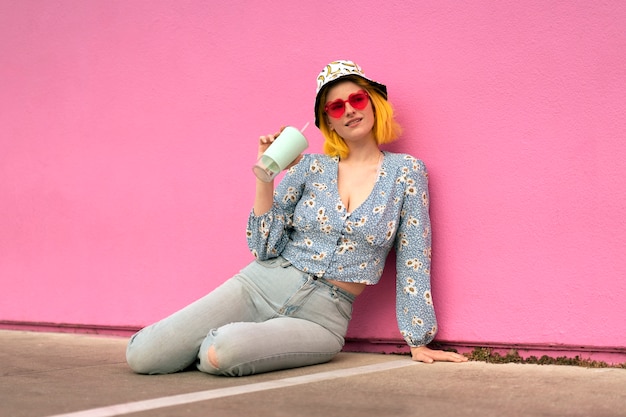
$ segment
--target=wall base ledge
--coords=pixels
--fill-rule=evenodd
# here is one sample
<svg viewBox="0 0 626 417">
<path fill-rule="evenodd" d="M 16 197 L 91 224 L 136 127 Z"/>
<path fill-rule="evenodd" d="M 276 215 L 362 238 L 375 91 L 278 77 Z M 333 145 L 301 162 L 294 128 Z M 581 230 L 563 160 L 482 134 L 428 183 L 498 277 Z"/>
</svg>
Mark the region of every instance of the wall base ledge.
<svg viewBox="0 0 626 417">
<path fill-rule="evenodd" d="M 438 339 L 432 344 L 438 348 L 453 349 L 462 353 L 467 353 L 478 348 L 487 348 L 499 353 L 504 354 L 511 350 L 515 350 L 524 358 L 531 356 L 567 357 L 572 358 L 577 356 L 581 358 L 601 361 L 611 364 L 619 364 L 626 363 L 626 346 L 598 346 L 545 343 L 519 343 L 468 341 L 451 341 Z M 104 335 L 111 336 L 129 337 L 139 330 L 139 326 L 126 326 L 96 325 L 65 323 L 29 322 L 0 320 L 0 329 L 9 330 L 31 331 Z M 352 352 L 398 354 L 409 354 L 409 348 L 402 339 L 347 338 L 343 351 Z"/>
</svg>

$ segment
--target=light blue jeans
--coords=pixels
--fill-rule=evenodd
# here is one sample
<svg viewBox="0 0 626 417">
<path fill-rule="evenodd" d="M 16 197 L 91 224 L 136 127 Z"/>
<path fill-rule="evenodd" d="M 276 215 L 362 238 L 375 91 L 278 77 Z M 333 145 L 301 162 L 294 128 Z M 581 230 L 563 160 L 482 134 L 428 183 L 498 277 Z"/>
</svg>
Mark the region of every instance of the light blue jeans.
<svg viewBox="0 0 626 417">
<path fill-rule="evenodd" d="M 342 349 L 352 310 L 353 295 L 322 279 L 317 279 L 298 270 L 281 256 L 267 261 L 254 261 L 240 272 L 207 295 L 168 317 L 139 331 L 129 341 L 126 354 L 128 364 L 135 372 L 145 374 L 165 374 L 183 370 L 195 363 L 200 371 L 217 375 L 239 376 L 328 362 Z M 208 351 L 212 345 L 215 351 L 219 367 L 213 367 L 208 358 Z"/>
</svg>

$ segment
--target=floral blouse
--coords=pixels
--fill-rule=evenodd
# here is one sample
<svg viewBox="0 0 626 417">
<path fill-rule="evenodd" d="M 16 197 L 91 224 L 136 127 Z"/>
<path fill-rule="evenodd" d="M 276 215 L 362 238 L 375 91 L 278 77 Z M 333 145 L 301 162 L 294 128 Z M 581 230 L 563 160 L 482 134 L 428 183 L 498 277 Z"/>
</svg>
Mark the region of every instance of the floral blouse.
<svg viewBox="0 0 626 417">
<path fill-rule="evenodd" d="M 396 315 L 401 334 L 410 346 L 426 345 L 434 339 L 437 327 L 430 286 L 431 238 L 429 211 L 428 174 L 423 162 L 407 154 L 385 152 L 377 181 L 370 196 L 358 207 L 349 213 L 341 200 L 336 186 L 339 158 L 320 154 L 305 154 L 301 161 L 289 169 L 275 190 L 273 208 L 263 215 L 250 214 L 247 230 L 248 246 L 256 258 L 263 260 L 281 255 L 301 271 L 327 279 L 373 285 L 380 280 L 390 248 L 395 247 L 397 263 L 396 292 Z"/>
</svg>

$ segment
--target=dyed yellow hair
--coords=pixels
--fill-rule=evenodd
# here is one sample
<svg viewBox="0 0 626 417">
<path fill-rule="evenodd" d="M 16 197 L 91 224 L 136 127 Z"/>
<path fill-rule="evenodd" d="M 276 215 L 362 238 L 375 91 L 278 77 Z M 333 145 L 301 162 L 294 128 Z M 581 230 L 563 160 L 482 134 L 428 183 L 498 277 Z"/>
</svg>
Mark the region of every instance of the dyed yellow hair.
<svg viewBox="0 0 626 417">
<path fill-rule="evenodd" d="M 378 145 L 393 142 L 400 136 L 402 130 L 401 127 L 394 118 L 393 109 L 391 105 L 379 92 L 372 88 L 368 82 L 360 77 L 352 76 L 346 76 L 340 81 L 351 81 L 357 84 L 368 92 L 373 108 L 375 120 L 373 128 L 374 137 Z M 338 156 L 342 158 L 348 157 L 349 149 L 344 140 L 335 131 L 330 129 L 327 120 L 327 116 L 324 110 L 327 94 L 329 89 L 327 87 L 322 93 L 319 103 L 318 114 L 318 119 L 322 121 L 319 128 L 325 139 L 323 146 L 324 153 L 330 156 Z"/>
</svg>

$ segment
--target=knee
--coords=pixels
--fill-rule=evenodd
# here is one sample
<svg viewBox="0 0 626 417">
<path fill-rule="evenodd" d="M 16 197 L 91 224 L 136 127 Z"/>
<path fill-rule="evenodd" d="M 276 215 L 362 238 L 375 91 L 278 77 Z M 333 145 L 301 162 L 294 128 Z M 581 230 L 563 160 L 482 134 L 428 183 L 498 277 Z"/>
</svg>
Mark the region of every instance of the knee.
<svg viewBox="0 0 626 417">
<path fill-rule="evenodd" d="M 126 350 L 126 361 L 131 370 L 139 374 L 150 374 L 150 365 L 146 361 L 146 355 L 142 354 L 141 349 L 134 345 L 133 344 L 134 337 L 129 340 Z"/>
<path fill-rule="evenodd" d="M 229 337 L 218 337 L 217 331 L 212 331 L 202 345 L 198 354 L 197 369 L 203 372 L 215 375 L 230 376 L 240 376 L 241 372 L 238 369 L 239 357 L 238 353 L 241 347 L 237 346 L 229 342 Z"/>
<path fill-rule="evenodd" d="M 212 344 L 209 349 L 207 354 L 209 363 L 215 368 L 219 369 L 219 364 L 217 359 L 217 355 L 214 344 L 213 346 Z"/>
<path fill-rule="evenodd" d="M 205 347 L 203 343 L 203 345 L 200 349 L 198 356 L 197 367 L 200 371 L 211 374 L 218 375 L 222 374 L 220 367 L 220 361 L 218 358 L 218 350 L 215 345 L 213 340 L 209 341 L 208 340 Z"/>
<path fill-rule="evenodd" d="M 126 362 L 132 371 L 139 374 L 156 374 L 167 373 L 160 369 L 160 364 L 156 355 L 143 345 L 140 343 L 133 343 L 134 339 L 134 335 L 128 343 L 126 351 Z"/>
</svg>

